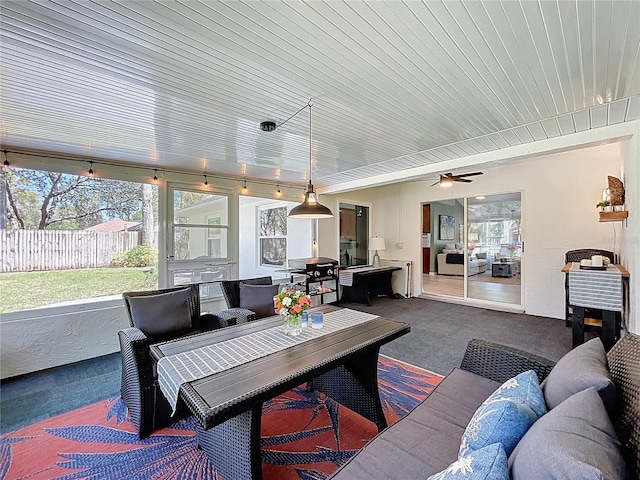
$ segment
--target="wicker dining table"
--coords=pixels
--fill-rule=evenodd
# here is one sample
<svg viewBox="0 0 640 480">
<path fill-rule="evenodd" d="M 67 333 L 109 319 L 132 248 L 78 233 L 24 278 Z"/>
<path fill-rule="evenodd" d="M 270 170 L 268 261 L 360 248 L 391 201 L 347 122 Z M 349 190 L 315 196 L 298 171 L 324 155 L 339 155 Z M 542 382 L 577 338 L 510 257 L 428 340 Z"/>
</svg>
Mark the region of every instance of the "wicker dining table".
<svg viewBox="0 0 640 480">
<path fill-rule="evenodd" d="M 306 382 L 308 386 L 324 393 L 343 405 L 375 423 L 380 430 L 387 426 L 378 392 L 377 363 L 380 346 L 408 333 L 411 329 L 408 324 L 351 310 L 328 306 L 316 309 L 324 312 L 327 331 L 303 332 L 304 340 L 294 345 L 252 358 L 249 354 L 246 361 L 237 362 L 237 352 L 230 353 L 236 360 L 230 367 L 203 377 L 181 383 L 178 390 L 178 401 L 184 402 L 197 421 L 197 441 L 224 479 L 262 479 L 262 465 L 260 451 L 260 436 L 262 403 Z M 255 321 L 177 340 L 151 345 L 151 356 L 160 363 L 164 357 L 178 359 L 195 351 L 198 357 L 219 345 L 217 356 L 230 345 L 251 344 L 256 336 L 273 335 L 282 325 L 282 317 L 270 317 Z M 341 318 L 343 323 L 339 329 L 331 329 L 332 316 Z M 354 325 L 344 324 L 344 318 L 354 317 Z"/>
</svg>

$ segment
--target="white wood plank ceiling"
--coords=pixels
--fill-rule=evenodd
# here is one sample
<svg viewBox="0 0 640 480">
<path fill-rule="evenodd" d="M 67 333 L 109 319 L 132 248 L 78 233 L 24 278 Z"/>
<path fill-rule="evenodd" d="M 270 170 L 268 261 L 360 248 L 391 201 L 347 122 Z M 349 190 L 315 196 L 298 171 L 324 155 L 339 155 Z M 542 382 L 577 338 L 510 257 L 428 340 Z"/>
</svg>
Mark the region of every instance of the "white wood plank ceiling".
<svg viewBox="0 0 640 480">
<path fill-rule="evenodd" d="M 282 122 L 312 99 L 313 105 L 313 182 L 322 188 L 352 181 L 619 123 L 640 119 L 640 0 L 557 1 L 547 0 L 389 2 L 122 1 L 78 2 L 65 0 L 36 2 L 3 0 L 0 6 L 1 129 L 2 148 L 38 150 L 64 155 L 83 155 L 146 166 L 285 183 L 306 183 L 309 167 L 309 119 L 307 109 L 273 132 L 260 132 L 259 123 L 267 118 Z"/>
</svg>

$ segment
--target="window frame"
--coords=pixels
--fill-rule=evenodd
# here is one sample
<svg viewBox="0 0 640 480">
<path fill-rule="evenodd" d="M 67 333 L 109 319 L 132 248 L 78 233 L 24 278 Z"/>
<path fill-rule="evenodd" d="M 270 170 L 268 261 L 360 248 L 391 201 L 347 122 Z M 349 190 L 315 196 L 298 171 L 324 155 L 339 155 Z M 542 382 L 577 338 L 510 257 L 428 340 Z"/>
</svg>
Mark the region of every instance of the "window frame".
<svg viewBox="0 0 640 480">
<path fill-rule="evenodd" d="M 258 243 L 257 253 L 258 257 L 258 261 L 257 264 L 259 268 L 286 268 L 288 257 L 288 244 L 287 240 L 288 232 L 288 227 L 287 216 L 288 210 L 286 205 L 266 204 L 257 207 L 256 223 Z M 262 235 L 262 230 L 261 226 L 262 222 L 262 213 L 270 210 L 284 210 L 285 225 L 284 223 L 285 230 L 283 234 L 277 235 Z M 269 239 L 280 239 L 284 241 L 284 249 L 285 255 L 282 264 L 263 263 L 263 240 L 267 240 Z"/>
</svg>

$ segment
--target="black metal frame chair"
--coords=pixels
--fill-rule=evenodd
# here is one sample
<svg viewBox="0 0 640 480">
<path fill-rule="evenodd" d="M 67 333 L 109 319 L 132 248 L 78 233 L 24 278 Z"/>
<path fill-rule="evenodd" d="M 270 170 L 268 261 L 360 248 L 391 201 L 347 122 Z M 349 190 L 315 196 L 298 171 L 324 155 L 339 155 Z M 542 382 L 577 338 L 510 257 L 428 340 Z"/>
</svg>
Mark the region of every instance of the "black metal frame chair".
<svg viewBox="0 0 640 480">
<path fill-rule="evenodd" d="M 137 430 L 140 439 L 146 438 L 156 429 L 167 425 L 172 421 L 185 415 L 186 411 L 179 408 L 175 416 L 171 417 L 171 407 L 160 390 L 154 363 L 149 353 L 149 346 L 154 343 L 221 328 L 235 323 L 235 314 L 227 311 L 201 315 L 200 304 L 199 285 L 193 284 L 185 286 L 164 289 L 123 293 L 131 327 L 119 331 L 118 335 L 121 351 L 122 367 L 121 396 L 127 407 L 130 416 Z M 134 297 L 167 293 L 187 288 L 191 289 L 188 299 L 189 310 L 192 324 L 190 328 L 151 338 L 135 327 L 135 320 L 132 316 L 129 300 Z"/>
<path fill-rule="evenodd" d="M 240 284 L 255 285 L 271 285 L 273 284 L 271 276 L 264 276 L 255 278 L 236 280 L 224 280 L 220 282 L 220 286 L 229 311 L 235 313 L 238 323 L 242 323 L 256 319 L 256 315 L 253 311 L 240 307 Z"/>
</svg>

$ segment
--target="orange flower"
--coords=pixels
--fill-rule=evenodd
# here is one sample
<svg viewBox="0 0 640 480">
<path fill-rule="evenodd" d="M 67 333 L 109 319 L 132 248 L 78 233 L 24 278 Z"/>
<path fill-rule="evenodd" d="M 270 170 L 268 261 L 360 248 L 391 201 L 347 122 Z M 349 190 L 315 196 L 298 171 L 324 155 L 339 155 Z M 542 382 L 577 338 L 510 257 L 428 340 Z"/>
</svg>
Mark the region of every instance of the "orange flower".
<svg viewBox="0 0 640 480">
<path fill-rule="evenodd" d="M 300 304 L 297 304 L 291 308 L 290 311 L 295 312 L 293 313 L 298 313 L 302 312 L 302 308 Z"/>
</svg>

